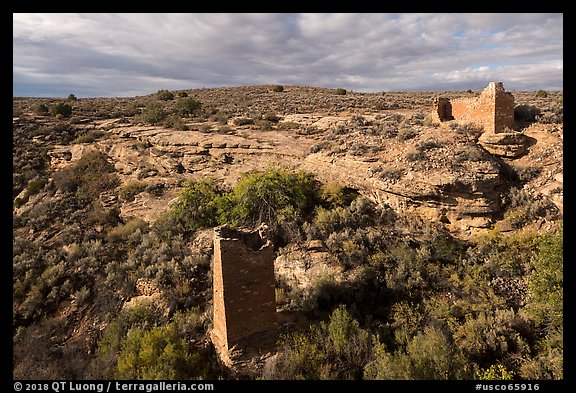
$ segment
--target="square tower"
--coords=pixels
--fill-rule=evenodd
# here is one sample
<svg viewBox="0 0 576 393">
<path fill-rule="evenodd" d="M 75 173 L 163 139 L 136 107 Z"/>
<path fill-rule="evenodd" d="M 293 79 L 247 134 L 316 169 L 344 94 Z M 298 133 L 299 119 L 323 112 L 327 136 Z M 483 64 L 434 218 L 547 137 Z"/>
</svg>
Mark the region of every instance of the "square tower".
<svg viewBox="0 0 576 393">
<path fill-rule="evenodd" d="M 276 324 L 275 283 L 274 268 L 273 245 L 266 237 L 262 228 L 251 230 L 235 229 L 225 226 L 215 228 L 214 233 L 213 299 L 213 322 L 212 341 L 219 351 L 226 353 L 236 345 L 241 346 L 242 341 L 251 337 L 258 333 L 262 333 L 274 329 Z"/>
</svg>

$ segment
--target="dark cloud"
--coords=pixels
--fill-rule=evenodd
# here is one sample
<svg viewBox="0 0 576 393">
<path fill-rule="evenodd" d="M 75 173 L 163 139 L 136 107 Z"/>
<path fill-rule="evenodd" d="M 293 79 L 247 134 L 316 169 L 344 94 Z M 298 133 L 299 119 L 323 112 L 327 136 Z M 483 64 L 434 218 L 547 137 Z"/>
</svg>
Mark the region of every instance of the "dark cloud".
<svg viewBox="0 0 576 393">
<path fill-rule="evenodd" d="M 561 89 L 563 81 L 563 14 L 14 14 L 13 23 L 13 95 L 60 96 L 73 92 L 78 96 L 126 96 L 148 94 L 157 90 L 277 83 L 314 86 L 339 87 L 357 91 L 469 89 L 491 80 L 502 80 L 508 89 Z"/>
</svg>

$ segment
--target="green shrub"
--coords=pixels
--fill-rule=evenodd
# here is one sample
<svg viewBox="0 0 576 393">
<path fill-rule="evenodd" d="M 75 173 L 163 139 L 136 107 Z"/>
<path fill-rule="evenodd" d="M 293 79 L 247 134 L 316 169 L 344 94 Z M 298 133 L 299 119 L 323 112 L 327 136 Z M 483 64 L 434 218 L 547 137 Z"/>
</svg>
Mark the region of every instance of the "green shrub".
<svg viewBox="0 0 576 393">
<path fill-rule="evenodd" d="M 519 189 L 512 186 L 503 202 L 503 207 L 505 208 L 504 219 L 502 223 L 498 223 L 497 227 L 507 224 L 511 226 L 514 229 L 519 229 L 534 220 L 542 214 L 544 206 L 542 201 L 532 196 L 529 191 L 528 191 L 523 188 Z"/>
<path fill-rule="evenodd" d="M 37 194 L 44 186 L 47 182 L 47 180 L 45 179 L 39 178 L 41 179 L 37 179 L 30 181 L 27 187 L 26 192 L 27 195 L 30 196 Z"/>
<path fill-rule="evenodd" d="M 236 126 L 238 126 L 249 125 L 254 124 L 254 119 L 253 119 L 249 117 L 237 117 L 232 119 L 232 124 Z"/>
<path fill-rule="evenodd" d="M 223 125 L 227 124 L 228 120 L 231 116 L 226 112 L 222 110 L 221 110 L 213 109 L 215 110 L 210 110 L 206 111 L 206 115 L 210 121 L 216 122 Z"/>
<path fill-rule="evenodd" d="M 301 127 L 301 124 L 296 122 L 283 121 L 285 122 L 280 122 L 278 125 L 278 129 L 283 130 L 288 130 L 297 129 Z"/>
<path fill-rule="evenodd" d="M 527 183 L 536 178 L 542 173 L 543 167 L 542 165 L 534 164 L 528 165 L 530 166 L 516 167 L 513 169 L 518 178 L 521 183 Z"/>
<path fill-rule="evenodd" d="M 350 204 L 348 208 L 355 212 L 353 215 L 354 219 L 360 219 L 365 212 L 358 200 L 356 192 L 333 185 L 326 188 L 321 192 L 319 183 L 312 174 L 303 172 L 293 172 L 278 168 L 271 168 L 265 171 L 248 172 L 242 175 L 234 189 L 227 191 L 219 189 L 212 180 L 201 180 L 187 184 L 174 208 L 170 214 L 182 229 L 187 231 L 222 224 L 237 226 L 248 226 L 266 223 L 272 226 L 271 231 L 287 231 L 299 238 L 299 225 L 314 212 L 314 208 L 320 204 L 330 206 L 336 204 Z M 165 224 L 170 225 L 171 217 L 165 217 Z M 283 236 L 280 232 L 274 234 Z"/>
<path fill-rule="evenodd" d="M 396 302 L 392 307 L 392 315 L 394 334 L 397 343 L 403 345 L 407 345 L 414 336 L 422 329 L 424 316 L 422 312 L 415 306 L 405 301 Z"/>
<path fill-rule="evenodd" d="M 100 130 L 91 130 L 84 134 L 78 136 L 73 140 L 69 143 L 74 144 L 91 143 L 95 141 L 98 137 L 99 138 L 104 135 L 104 132 Z"/>
<path fill-rule="evenodd" d="M 552 328 L 548 328 L 547 334 L 543 339 L 538 341 L 536 346 L 537 352 L 535 356 L 523 362 L 520 368 L 520 378 L 535 380 L 554 380 L 563 379 L 564 362 L 563 351 L 563 326 L 562 325 Z"/>
<path fill-rule="evenodd" d="M 281 85 L 275 85 L 272 87 L 272 91 L 275 92 L 282 92 L 284 91 L 284 87 Z"/>
<path fill-rule="evenodd" d="M 332 312 L 328 322 L 323 322 L 318 326 L 311 326 L 307 332 L 298 332 L 281 337 L 278 345 L 281 350 L 274 366 L 269 375 L 263 375 L 267 379 L 361 379 L 364 367 L 372 354 L 372 344 L 374 337 L 366 330 L 361 328 L 358 321 L 354 319 L 346 308 L 341 305 Z"/>
<path fill-rule="evenodd" d="M 414 162 L 422 160 L 424 160 L 426 157 L 425 153 L 421 151 L 416 148 L 411 148 L 406 151 L 405 156 L 406 161 L 410 162 Z"/>
<path fill-rule="evenodd" d="M 309 239 L 327 239 L 332 233 L 336 233 L 347 229 L 352 231 L 372 224 L 374 215 L 374 204 L 365 197 L 357 197 L 351 202 L 349 206 L 344 207 L 338 206 L 332 209 L 327 209 L 319 205 L 315 210 L 315 215 L 311 222 L 305 223 L 305 229 Z"/>
<path fill-rule="evenodd" d="M 140 193 L 146 189 L 147 185 L 146 183 L 139 181 L 135 180 L 127 183 L 120 189 L 119 193 L 119 197 L 124 201 L 128 202 L 133 201 L 136 195 Z"/>
<path fill-rule="evenodd" d="M 455 127 L 454 130 L 459 133 L 465 136 L 469 142 L 476 142 L 483 133 L 483 127 L 471 122 L 462 123 L 458 122 L 459 123 L 454 123 Z"/>
<path fill-rule="evenodd" d="M 336 95 L 346 95 L 347 93 L 347 91 L 345 89 L 341 88 L 336 88 L 334 92 L 335 92 Z"/>
<path fill-rule="evenodd" d="M 61 116 L 67 118 L 71 116 L 72 112 L 72 108 L 69 104 L 61 103 L 62 102 L 55 104 L 52 108 L 52 114 L 55 116 Z"/>
<path fill-rule="evenodd" d="M 430 380 L 464 379 L 471 378 L 470 370 L 466 370 L 465 360 L 443 332 L 431 326 L 427 326 L 424 331 L 413 337 L 404 350 L 399 350 L 393 353 L 386 350 L 384 345 L 380 344 L 375 347 L 376 358 L 365 366 L 364 378 L 384 380 L 393 379 L 418 380 L 422 379 Z"/>
<path fill-rule="evenodd" d="M 423 332 L 414 337 L 407 347 L 407 353 L 409 357 L 411 365 L 411 373 L 414 379 L 455 379 L 462 378 L 464 373 L 464 361 L 457 349 L 450 341 L 443 332 L 433 327 L 427 326 Z"/>
<path fill-rule="evenodd" d="M 474 162 L 481 161 L 484 157 L 483 151 L 479 148 L 473 145 L 458 145 L 454 150 L 454 155 L 453 164 L 459 164 L 466 161 L 470 161 Z"/>
<path fill-rule="evenodd" d="M 119 180 L 116 174 L 114 165 L 108 162 L 105 154 L 99 151 L 90 151 L 85 154 L 75 163 L 63 168 L 54 174 L 54 182 L 57 188 L 69 192 L 77 192 L 80 196 L 92 198 L 98 197 L 101 192 L 114 188 L 118 185 Z"/>
<path fill-rule="evenodd" d="M 39 105 L 35 105 L 33 109 L 34 114 L 38 115 L 39 116 L 47 116 L 49 113 L 49 108 L 44 104 L 37 104 Z"/>
<path fill-rule="evenodd" d="M 343 305 L 341 305 L 333 311 L 330 317 L 330 320 L 327 326 L 328 334 L 331 342 L 336 352 L 343 352 L 351 339 L 358 335 L 360 329 L 358 321 L 354 320 L 350 314 Z"/>
<path fill-rule="evenodd" d="M 498 365 L 493 365 L 486 369 L 481 369 L 476 372 L 475 379 L 484 380 L 513 380 L 514 373 L 509 371 L 501 364 L 496 364 Z"/>
<path fill-rule="evenodd" d="M 536 97 L 542 98 L 546 98 L 548 95 L 548 93 L 544 90 L 538 90 L 535 94 Z"/>
<path fill-rule="evenodd" d="M 531 122 L 536 121 L 537 117 L 541 114 L 541 110 L 537 107 L 533 105 L 529 105 L 523 104 L 524 105 L 519 105 L 514 108 L 514 119 L 517 121 L 522 121 Z"/>
<path fill-rule="evenodd" d="M 320 197 L 324 205 L 331 208 L 338 207 L 349 206 L 359 195 L 357 191 L 342 186 L 336 183 L 325 183 L 320 188 Z"/>
<path fill-rule="evenodd" d="M 272 124 L 274 123 L 270 121 L 263 119 L 256 119 L 255 121 L 254 119 L 254 124 L 257 128 L 258 129 L 262 131 L 268 131 L 273 129 Z"/>
<path fill-rule="evenodd" d="M 394 353 L 387 350 L 385 345 L 379 343 L 374 347 L 375 358 L 367 364 L 364 370 L 364 380 L 407 380 L 414 379 L 411 370 L 410 358 L 406 354 L 400 353 L 395 355 Z"/>
<path fill-rule="evenodd" d="M 26 190 L 24 194 L 21 198 L 16 198 L 14 202 L 16 207 L 20 207 L 22 205 L 27 202 L 30 197 L 37 194 L 44 187 L 47 182 L 47 179 L 38 178 L 40 179 L 35 179 L 30 181 L 27 186 Z"/>
<path fill-rule="evenodd" d="M 236 225 L 248 225 L 263 222 L 271 224 L 278 223 L 278 218 L 290 210 L 297 218 L 302 218 L 306 213 L 311 211 L 318 199 L 318 183 L 311 174 L 302 172 L 290 172 L 284 169 L 272 168 L 262 172 L 249 172 L 242 175 L 233 191 L 229 196 L 227 204 L 230 210 L 222 209 L 224 214 L 219 220 Z"/>
<path fill-rule="evenodd" d="M 188 126 L 185 124 L 180 116 L 174 113 L 173 113 L 169 115 L 162 121 L 162 125 L 163 125 L 167 128 L 171 128 L 177 130 L 181 130 L 183 131 L 188 130 Z"/>
<path fill-rule="evenodd" d="M 108 346 L 108 355 L 116 348 L 117 357 L 108 362 L 114 378 L 123 379 L 145 379 L 154 380 L 163 379 L 168 380 L 213 379 L 217 378 L 217 365 L 213 352 L 208 348 L 189 343 L 203 340 L 204 329 L 201 325 L 197 308 L 193 308 L 185 313 L 176 313 L 170 323 L 163 325 L 152 326 L 139 322 L 128 323 L 122 320 L 115 333 L 116 341 Z M 107 354 L 105 344 L 99 353 L 100 357 Z"/>
<path fill-rule="evenodd" d="M 279 346 L 285 348 L 284 354 L 278 361 L 279 364 L 273 372 L 272 379 L 292 379 L 297 380 L 320 379 L 327 379 L 331 376 L 327 375 L 325 370 L 321 371 L 325 357 L 325 351 L 320 345 L 316 331 L 311 328 L 309 333 L 295 333 L 280 340 Z"/>
<path fill-rule="evenodd" d="M 161 100 L 162 101 L 170 101 L 174 99 L 174 95 L 171 91 L 167 90 L 158 90 L 156 94 L 157 99 Z"/>
<path fill-rule="evenodd" d="M 156 125 L 162 122 L 168 115 L 164 108 L 162 104 L 158 102 L 150 102 L 142 111 L 140 117 L 143 122 L 153 125 Z"/>
<path fill-rule="evenodd" d="M 534 269 L 528 277 L 530 300 L 527 306 L 527 309 L 532 317 L 540 324 L 550 327 L 562 326 L 563 320 L 563 228 L 561 225 L 555 234 L 547 234 L 539 236 L 536 243 L 537 249 L 537 253 L 533 260 Z"/>
<path fill-rule="evenodd" d="M 76 304 L 80 305 L 81 306 L 85 304 L 89 298 L 91 294 L 91 292 L 89 288 L 85 286 L 83 286 L 83 287 L 76 291 L 73 295 L 75 299 Z"/>
<path fill-rule="evenodd" d="M 465 322 L 461 324 L 453 336 L 456 343 L 471 361 L 482 366 L 490 365 L 497 359 L 507 365 L 515 358 L 526 358 L 529 354 L 529 348 L 525 339 L 521 334 L 524 324 L 522 319 L 512 310 L 493 309 L 486 312 L 477 313 L 476 317 L 473 313 L 467 315 Z"/>
<path fill-rule="evenodd" d="M 380 179 L 398 180 L 403 177 L 404 173 L 404 169 L 402 168 L 388 166 L 384 168 L 381 168 L 379 175 Z"/>
<path fill-rule="evenodd" d="M 137 230 L 142 231 L 149 226 L 145 221 L 139 218 L 132 218 L 124 224 L 120 224 L 116 226 L 116 227 L 109 231 L 108 235 L 108 239 L 112 241 L 124 241 L 128 240 L 130 236 Z"/>
<path fill-rule="evenodd" d="M 315 215 L 308 230 L 309 238 L 312 239 L 327 239 L 330 234 L 343 230 L 350 221 L 349 212 L 344 208 L 339 206 L 333 209 L 326 209 L 322 207 L 317 207 Z"/>
<path fill-rule="evenodd" d="M 417 136 L 418 132 L 414 129 L 409 127 L 404 127 L 400 129 L 399 129 L 397 134 L 397 138 L 401 141 L 405 141 L 409 139 L 411 139 Z"/>
<path fill-rule="evenodd" d="M 157 182 L 155 183 L 151 183 L 146 185 L 146 188 L 143 190 L 154 196 L 161 196 L 164 194 L 165 188 L 165 184 L 161 182 Z"/>
<path fill-rule="evenodd" d="M 173 211 L 173 215 L 186 231 L 198 229 L 204 227 L 216 226 L 221 202 L 222 192 L 212 180 L 200 180 L 187 183 L 185 188 L 180 195 L 176 205 Z"/>
<path fill-rule="evenodd" d="M 280 116 L 273 112 L 268 112 L 264 114 L 261 117 L 262 120 L 267 121 L 273 123 L 278 123 L 281 118 Z"/>
<path fill-rule="evenodd" d="M 346 291 L 342 284 L 337 281 L 332 275 L 325 275 L 316 279 L 312 284 L 309 295 L 305 302 L 305 309 L 316 311 L 324 311 L 332 309 L 336 305 L 342 303 L 346 298 Z"/>
<path fill-rule="evenodd" d="M 79 144 L 90 143 L 94 142 L 95 139 L 93 135 L 89 134 L 84 134 L 77 137 L 72 141 L 71 140 L 71 144 Z"/>
<path fill-rule="evenodd" d="M 103 378 L 118 378 L 117 372 L 118 358 L 124 344 L 128 331 L 135 328 L 144 331 L 159 325 L 162 321 L 162 310 L 151 303 L 147 302 L 143 302 L 133 307 L 127 308 L 123 308 L 107 326 L 97 344 L 96 354 Z"/>
<path fill-rule="evenodd" d="M 202 106 L 201 102 L 191 97 L 184 97 L 178 99 L 175 105 L 174 112 L 179 115 L 189 117 L 198 114 Z"/>
<path fill-rule="evenodd" d="M 152 380 L 163 379 L 167 380 L 186 379 L 195 376 L 189 372 L 195 368 L 200 368 L 201 358 L 199 354 L 187 352 L 186 339 L 179 336 L 175 328 L 171 325 L 155 327 L 148 331 L 137 327 L 130 329 L 127 334 L 118 357 L 116 377 L 122 379 L 143 379 Z"/>
</svg>

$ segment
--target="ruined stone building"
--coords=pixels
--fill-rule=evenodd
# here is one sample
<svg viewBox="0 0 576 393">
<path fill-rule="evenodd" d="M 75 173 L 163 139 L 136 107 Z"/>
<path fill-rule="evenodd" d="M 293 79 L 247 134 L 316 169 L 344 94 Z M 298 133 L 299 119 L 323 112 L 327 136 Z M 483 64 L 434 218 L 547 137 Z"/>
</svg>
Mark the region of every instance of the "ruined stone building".
<svg viewBox="0 0 576 393">
<path fill-rule="evenodd" d="M 512 94 L 505 91 L 502 82 L 491 82 L 481 93 L 479 97 L 454 99 L 453 100 L 443 97 L 437 98 L 434 103 L 434 109 L 432 112 L 433 121 L 440 122 L 451 120 L 465 121 L 473 123 L 483 127 L 485 132 L 490 133 L 499 133 L 514 126 L 514 98 Z"/>
<path fill-rule="evenodd" d="M 213 296 L 213 329 L 211 334 L 214 345 L 221 354 L 225 354 L 236 345 L 240 345 L 244 341 L 258 334 L 273 330 L 276 324 L 275 286 L 273 244 L 267 239 L 262 228 L 253 231 L 236 229 L 224 226 L 215 228 L 214 239 Z"/>
<path fill-rule="evenodd" d="M 471 98 L 450 99 L 443 97 L 435 99 L 432 112 L 432 120 L 440 123 L 452 120 L 468 122 L 481 126 L 484 131 L 478 140 L 479 144 L 491 154 L 509 158 L 518 158 L 527 151 L 527 138 L 524 133 L 514 131 L 514 110 L 515 106 L 513 94 L 505 92 L 502 82 L 491 82 L 481 93 L 479 97 Z"/>
</svg>

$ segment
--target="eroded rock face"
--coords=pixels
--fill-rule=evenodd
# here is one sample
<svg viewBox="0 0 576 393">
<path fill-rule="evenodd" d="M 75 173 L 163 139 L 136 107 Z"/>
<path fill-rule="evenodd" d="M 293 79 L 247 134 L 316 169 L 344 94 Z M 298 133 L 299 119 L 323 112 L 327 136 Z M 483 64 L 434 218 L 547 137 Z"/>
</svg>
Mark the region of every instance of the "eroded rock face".
<svg viewBox="0 0 576 393">
<path fill-rule="evenodd" d="M 339 264 L 336 256 L 322 249 L 321 245 L 315 244 L 305 250 L 301 249 L 295 245 L 290 245 L 281 250 L 276 258 L 274 263 L 275 275 L 278 279 L 292 288 L 296 288 L 302 291 L 307 291 L 313 286 L 316 281 L 324 277 L 340 276 L 342 268 Z"/>
<path fill-rule="evenodd" d="M 123 217 L 136 216 L 152 222 L 162 214 L 178 196 L 184 182 L 192 179 L 212 177 L 225 187 L 232 187 L 243 173 L 253 170 L 264 170 L 276 164 L 291 170 L 302 170 L 313 173 L 323 183 L 337 183 L 354 189 L 378 203 L 385 204 L 396 210 L 411 210 L 433 221 L 442 222 L 456 234 L 476 228 L 487 228 L 500 210 L 500 194 L 506 186 L 501 174 L 501 165 L 493 157 L 521 159 L 527 153 L 528 137 L 518 132 L 484 132 L 477 143 L 456 128 L 427 123 L 413 111 L 355 111 L 350 108 L 345 112 L 278 113 L 278 123 L 264 131 L 245 115 L 234 117 L 224 129 L 216 122 L 189 123 L 186 131 L 168 129 L 158 126 L 130 125 L 114 122 L 106 125 L 106 134 L 94 143 L 59 146 L 49 152 L 55 169 L 69 165 L 91 148 L 104 152 L 114 164 L 123 184 L 136 180 L 148 186 L 162 184 L 163 193 L 140 192 L 132 201 L 117 201 Z M 509 97 L 498 84 L 494 84 L 483 96 L 485 102 Z M 437 100 L 445 103 L 438 115 L 447 116 L 447 100 Z"/>
<path fill-rule="evenodd" d="M 356 189 L 378 203 L 385 203 L 396 209 L 412 209 L 435 221 L 442 221 L 455 231 L 466 230 L 470 227 L 485 227 L 494 213 L 498 213 L 498 189 L 501 185 L 500 168 L 490 157 L 466 145 L 466 141 L 450 129 L 420 127 L 415 138 L 403 142 L 393 138 L 384 139 L 377 133 L 358 135 L 351 133 L 329 143 L 341 150 L 337 154 L 327 148 L 311 154 L 311 148 L 320 138 L 327 139 L 336 124 L 347 124 L 350 130 L 354 129 L 353 116 L 343 117 L 337 122 L 330 116 L 322 133 L 317 135 L 300 135 L 286 131 L 253 131 L 247 125 L 231 131 L 230 135 L 215 135 L 193 130 L 187 131 L 166 130 L 159 127 L 125 127 L 111 130 L 111 136 L 90 146 L 75 145 L 58 148 L 53 152 L 53 164 L 59 167 L 69 164 L 90 149 L 98 149 L 107 154 L 125 183 L 132 180 L 147 184 L 160 183 L 164 186 L 163 195 L 141 192 L 132 201 L 121 203 L 121 213 L 154 221 L 177 195 L 182 181 L 197 177 L 212 177 L 231 187 L 243 173 L 250 170 L 264 170 L 273 165 L 279 165 L 311 172 L 322 182 L 339 184 Z M 365 152 L 359 153 L 354 149 L 360 139 L 367 147 Z M 378 128 L 378 121 L 373 117 L 363 122 Z M 323 119 L 313 115 L 312 124 L 323 124 Z M 303 126 L 312 119 L 300 115 Z M 459 156 L 454 151 L 466 153 Z"/>
</svg>

